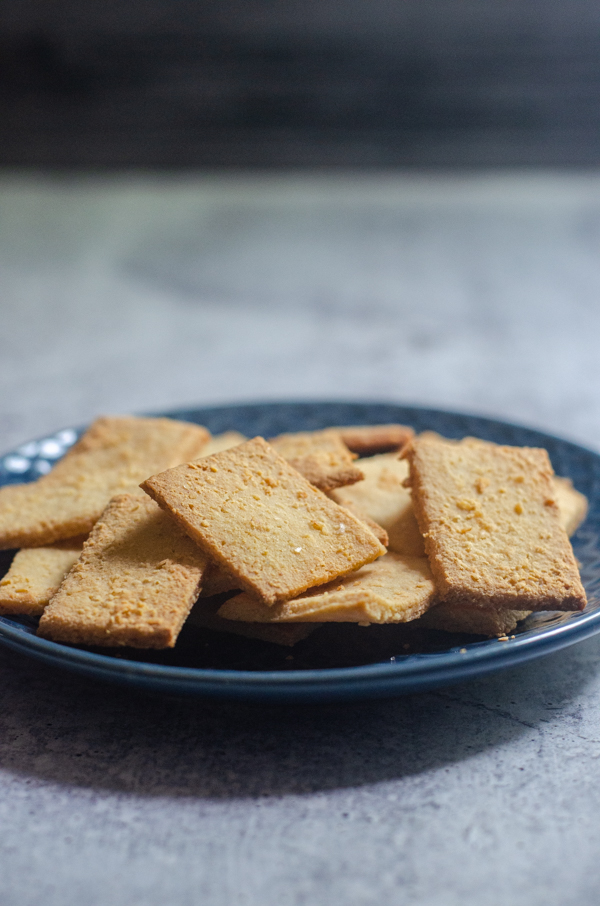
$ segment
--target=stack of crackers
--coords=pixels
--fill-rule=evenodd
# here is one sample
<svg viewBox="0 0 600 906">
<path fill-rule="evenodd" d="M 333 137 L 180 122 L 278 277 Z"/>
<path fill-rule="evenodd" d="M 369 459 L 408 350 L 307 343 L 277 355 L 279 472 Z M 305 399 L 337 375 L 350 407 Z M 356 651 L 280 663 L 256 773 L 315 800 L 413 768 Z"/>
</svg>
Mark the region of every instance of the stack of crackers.
<svg viewBox="0 0 600 906">
<path fill-rule="evenodd" d="M 0 488 L 0 549 L 20 548 L 0 586 L 0 613 L 39 615 L 38 635 L 55 641 L 92 646 L 173 647 L 188 616 L 195 625 L 293 646 L 323 623 L 407 623 L 454 632 L 503 636 L 533 610 L 582 610 L 587 601 L 569 539 L 586 515 L 587 501 L 568 480 L 555 477 L 546 450 L 500 446 L 472 438 L 454 441 L 399 425 L 337 428 L 249 440 L 233 431 L 213 438 L 204 427 L 172 420 L 125 417 L 98 419 L 52 471 L 34 483 Z"/>
</svg>

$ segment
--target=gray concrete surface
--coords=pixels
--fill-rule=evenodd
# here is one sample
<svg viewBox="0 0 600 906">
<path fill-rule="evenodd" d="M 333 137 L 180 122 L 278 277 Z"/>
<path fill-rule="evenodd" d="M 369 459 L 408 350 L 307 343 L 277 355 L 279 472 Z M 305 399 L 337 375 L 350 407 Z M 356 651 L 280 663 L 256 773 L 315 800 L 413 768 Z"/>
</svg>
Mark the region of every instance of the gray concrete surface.
<svg viewBox="0 0 600 906">
<path fill-rule="evenodd" d="M 470 177 L 255 177 L 56 179 L 4 175 L 0 180 L 1 356 L 0 443 L 3 450 L 47 431 L 88 420 L 98 413 L 264 398 L 378 398 L 472 410 L 540 426 L 600 449 L 600 402 L 597 346 L 600 323 L 600 175 L 493 175 Z M 391 701 L 332 706 L 266 707 L 173 700 L 133 693 L 78 679 L 0 650 L 0 903 L 4 906 L 162 906 L 168 904 L 215 906 L 341 906 L 382 902 L 426 906 L 596 905 L 600 879 L 597 819 L 600 806 L 600 640 L 592 640 L 536 663 L 453 688 Z"/>
</svg>

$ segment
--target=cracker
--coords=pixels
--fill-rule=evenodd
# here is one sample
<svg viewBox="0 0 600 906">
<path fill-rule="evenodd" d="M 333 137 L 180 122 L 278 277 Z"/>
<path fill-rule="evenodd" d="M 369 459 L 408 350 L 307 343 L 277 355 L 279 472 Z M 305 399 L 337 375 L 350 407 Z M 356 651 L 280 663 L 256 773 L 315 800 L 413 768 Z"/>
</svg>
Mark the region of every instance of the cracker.
<svg viewBox="0 0 600 906">
<path fill-rule="evenodd" d="M 225 602 L 218 612 L 219 616 L 232 620 L 243 620 L 247 622 L 333 622 L 394 623 L 414 620 L 426 611 L 433 599 L 435 588 L 426 559 L 404 557 L 394 553 L 389 553 L 351 575 L 270 608 L 247 594 L 238 595 Z"/>
<path fill-rule="evenodd" d="M 142 482 L 142 488 L 173 516 L 214 562 L 239 580 L 241 587 L 270 604 L 291 598 L 310 587 L 323 584 L 337 576 L 346 574 L 385 553 L 385 549 L 370 531 L 350 513 L 342 510 L 296 471 L 260 437 L 229 450 L 175 468 Z"/>
<path fill-rule="evenodd" d="M 400 451 L 414 436 L 414 430 L 410 427 L 398 424 L 384 424 L 369 426 L 348 426 L 336 428 L 342 440 L 349 449 L 360 456 L 370 456 L 374 454 L 396 451 Z"/>
<path fill-rule="evenodd" d="M 197 596 L 207 559 L 202 552 L 156 504 L 144 495 L 124 494 L 113 498 L 92 531 L 80 557 L 43 613 L 38 630 L 40 636 L 57 641 L 97 646 L 129 646 L 139 648 L 173 648 L 179 632 Z"/>
<path fill-rule="evenodd" d="M 571 480 L 563 477 L 553 476 L 555 497 L 560 513 L 561 523 L 569 536 L 573 535 L 586 518 L 588 507 L 588 502 L 586 497 L 574 488 Z"/>
<path fill-rule="evenodd" d="M 17 552 L 8 571 L 0 582 L 0 613 L 15 614 L 40 615 L 61 584 L 65 576 L 78 559 L 82 551 L 85 535 L 48 546 L 21 550 Z"/>
<path fill-rule="evenodd" d="M 389 538 L 388 545 L 391 551 L 409 556 L 425 556 L 423 540 L 415 517 L 410 490 L 403 485 L 410 473 L 407 461 L 401 460 L 394 454 L 381 454 L 361 461 L 361 468 L 364 474 L 364 480 L 352 486 L 336 489 L 330 492 L 329 496 L 338 503 L 352 510 L 357 516 L 366 515 L 386 530 Z"/>
<path fill-rule="evenodd" d="M 502 607 L 513 610 L 582 610 L 586 599 L 570 544 L 561 523 L 555 499 L 552 468 L 546 450 L 501 446 L 471 438 L 458 442 L 427 434 L 415 439 L 408 448 L 414 509 L 441 600 L 477 606 Z"/>
<path fill-rule="evenodd" d="M 362 470 L 352 464 L 356 456 L 349 451 L 336 430 L 328 429 L 322 431 L 282 434 L 270 441 L 275 450 L 283 457 L 312 484 L 323 491 L 355 483 L 363 478 Z"/>
<path fill-rule="evenodd" d="M 455 633 L 463 633 L 493 637 L 506 635 L 514 630 L 519 622 L 529 616 L 530 611 L 519 611 L 502 608 L 484 608 L 462 607 L 456 604 L 441 603 L 431 607 L 419 620 L 417 624 L 426 628 L 440 630 Z"/>
<path fill-rule="evenodd" d="M 221 605 L 221 601 L 202 599 L 193 606 L 188 618 L 187 623 L 198 627 L 231 634 L 285 646 L 291 647 L 309 636 L 320 625 L 315 623 L 281 624 L 274 624 L 251 622 L 242 622 L 225 619 L 217 615 L 217 611 Z"/>
<path fill-rule="evenodd" d="M 501 608 L 463 607 L 459 604 L 442 604 L 430 608 L 419 621 L 429 629 L 441 629 L 447 632 L 466 632 L 475 635 L 499 636 L 506 635 L 514 630 L 519 622 L 529 616 L 531 610 L 509 610 Z M 568 535 L 573 535 L 585 517 L 587 510 L 587 498 L 574 488 L 570 478 L 560 478 L 555 474 L 553 480 L 559 512 L 560 523 Z"/>
<path fill-rule="evenodd" d="M 453 632 L 476 634 L 492 637 L 506 635 L 515 629 L 518 622 L 525 619 L 532 611 L 516 611 L 503 608 L 481 608 L 467 607 L 450 603 L 439 603 L 431 607 L 419 621 L 424 627 Z M 560 522 L 568 535 L 572 535 L 585 516 L 587 509 L 587 499 L 574 489 L 571 480 L 554 476 L 553 479 L 559 511 Z"/>
<path fill-rule="evenodd" d="M 206 429 L 199 426 L 163 418 L 151 419 L 128 417 L 106 417 L 97 419 L 81 438 L 54 467 L 51 472 L 32 483 L 0 487 L 0 549 L 41 546 L 89 532 L 113 495 L 122 491 L 137 492 L 140 481 L 157 471 L 198 456 L 210 437 Z"/>
<path fill-rule="evenodd" d="M 231 430 L 218 435 L 214 435 L 202 449 L 202 457 L 206 456 L 229 449 L 246 441 L 247 439 L 244 435 L 236 431 Z"/>
</svg>

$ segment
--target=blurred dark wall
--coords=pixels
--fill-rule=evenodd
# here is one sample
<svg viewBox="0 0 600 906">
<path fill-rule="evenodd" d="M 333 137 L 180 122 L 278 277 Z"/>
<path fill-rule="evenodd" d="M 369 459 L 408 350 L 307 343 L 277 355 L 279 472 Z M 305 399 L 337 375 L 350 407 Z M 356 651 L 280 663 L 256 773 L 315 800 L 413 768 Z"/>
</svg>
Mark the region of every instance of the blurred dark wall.
<svg viewBox="0 0 600 906">
<path fill-rule="evenodd" d="M 597 165 L 600 161 L 600 4 L 591 0 L 307 0 L 153 0 L 89 4 L 81 0 L 5 0 L 0 9 L 0 165 L 57 166 L 370 166 Z"/>
</svg>

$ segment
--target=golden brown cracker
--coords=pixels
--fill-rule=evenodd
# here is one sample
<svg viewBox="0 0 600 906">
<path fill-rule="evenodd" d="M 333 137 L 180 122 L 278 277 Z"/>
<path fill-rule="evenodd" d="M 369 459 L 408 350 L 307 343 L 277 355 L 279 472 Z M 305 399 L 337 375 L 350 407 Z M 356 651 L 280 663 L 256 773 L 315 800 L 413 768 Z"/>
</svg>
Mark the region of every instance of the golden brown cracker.
<svg viewBox="0 0 600 906">
<path fill-rule="evenodd" d="M 410 444 L 408 450 L 413 503 L 440 599 L 475 606 L 502 607 L 515 610 L 580 610 L 585 606 L 586 598 L 570 543 L 560 522 L 559 511 L 555 499 L 552 470 L 546 450 L 500 446 L 469 437 L 459 442 L 446 440 L 434 435 L 421 435 Z"/>
<path fill-rule="evenodd" d="M 354 426 L 340 427 L 336 429 L 346 446 L 353 452 L 362 457 L 394 451 L 399 451 L 414 437 L 414 430 L 408 426 L 397 424 L 382 424 L 380 425 Z"/>
<path fill-rule="evenodd" d="M 532 611 L 515 611 L 504 608 L 477 608 L 449 603 L 439 603 L 430 608 L 419 621 L 426 627 L 441 630 L 483 635 L 491 637 L 505 635 L 513 631 L 519 622 L 525 619 Z M 587 508 L 587 499 L 573 488 L 571 480 L 554 475 L 553 480 L 555 488 L 560 521 L 568 535 L 572 535 L 586 516 Z"/>
<path fill-rule="evenodd" d="M 112 499 L 84 546 L 82 554 L 41 616 L 38 632 L 40 636 L 56 641 L 96 646 L 129 646 L 139 648 L 173 648 L 179 632 L 197 596 L 207 558 L 178 526 L 147 495 L 123 494 Z"/>
<path fill-rule="evenodd" d="M 389 553 L 376 561 L 343 578 L 289 600 L 270 607 L 246 594 L 237 595 L 225 602 L 218 612 L 219 616 L 232 620 L 238 620 L 273 623 L 288 622 L 358 622 L 379 623 L 406 622 L 415 619 L 425 612 L 432 602 L 435 589 L 426 559 L 405 557 L 394 553 Z"/>
<path fill-rule="evenodd" d="M 362 514 L 372 519 L 386 530 L 389 539 L 387 545 L 391 551 L 409 556 L 425 556 L 423 540 L 414 513 L 410 490 L 403 485 L 409 474 L 408 462 L 398 459 L 397 454 L 381 454 L 361 461 L 361 468 L 364 474 L 364 480 L 352 486 L 336 489 L 329 492 L 329 496 L 339 504 L 349 508 L 358 516 Z"/>
<path fill-rule="evenodd" d="M 163 418 L 105 417 L 96 420 L 82 437 L 54 467 L 50 473 L 29 484 L 11 485 L 0 488 L 0 549 L 41 546 L 89 532 L 113 495 L 124 491 L 137 492 L 140 481 L 155 472 L 198 456 L 210 437 L 206 429 L 196 425 Z"/>
<path fill-rule="evenodd" d="M 385 553 L 385 549 L 370 531 L 349 512 L 342 510 L 294 469 L 260 437 L 228 450 L 167 471 L 143 482 L 142 488 L 173 516 L 214 562 L 239 580 L 241 587 L 270 604 L 293 597 L 308 588 L 349 572 Z"/>
<path fill-rule="evenodd" d="M 86 536 L 79 536 L 50 546 L 20 550 L 16 554 L 7 573 L 0 582 L 0 613 L 15 614 L 40 615 L 61 584 L 65 576 L 80 556 Z"/>
<path fill-rule="evenodd" d="M 337 431 L 330 429 L 319 431 L 282 434 L 270 441 L 272 447 L 312 484 L 324 492 L 338 487 L 349 485 L 361 480 L 363 476 L 362 470 L 353 465 L 355 455 L 351 453 L 341 439 Z"/>
</svg>

